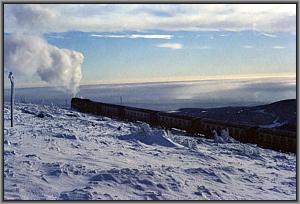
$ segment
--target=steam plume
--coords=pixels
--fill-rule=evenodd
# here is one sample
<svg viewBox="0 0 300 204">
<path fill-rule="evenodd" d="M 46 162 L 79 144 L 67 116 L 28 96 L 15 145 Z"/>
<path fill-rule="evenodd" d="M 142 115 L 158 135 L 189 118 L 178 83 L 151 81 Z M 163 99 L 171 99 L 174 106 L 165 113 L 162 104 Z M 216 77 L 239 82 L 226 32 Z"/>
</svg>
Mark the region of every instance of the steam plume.
<svg viewBox="0 0 300 204">
<path fill-rule="evenodd" d="M 82 77 L 81 70 L 81 65 L 83 62 L 84 57 L 82 53 L 67 49 L 61 49 L 48 43 L 42 38 L 38 36 L 17 34 L 13 34 L 4 39 L 4 67 L 13 72 L 17 76 L 24 76 L 29 77 L 37 75 L 44 81 L 51 85 L 64 90 L 75 95 L 78 91 L 79 84 Z"/>
</svg>

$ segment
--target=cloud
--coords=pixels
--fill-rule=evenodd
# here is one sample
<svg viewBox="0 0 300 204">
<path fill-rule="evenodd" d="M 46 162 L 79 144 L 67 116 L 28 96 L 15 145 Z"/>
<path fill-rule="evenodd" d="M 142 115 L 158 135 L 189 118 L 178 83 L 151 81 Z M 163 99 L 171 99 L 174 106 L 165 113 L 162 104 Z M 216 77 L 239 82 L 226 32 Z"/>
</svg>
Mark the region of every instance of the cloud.
<svg viewBox="0 0 300 204">
<path fill-rule="evenodd" d="M 274 34 L 265 33 L 261 32 L 260 34 L 264 36 L 272 38 L 276 38 L 278 36 Z"/>
<path fill-rule="evenodd" d="M 128 38 L 128 36 L 126 35 L 105 35 L 95 34 L 90 35 L 93 37 L 104 38 Z"/>
<path fill-rule="evenodd" d="M 170 39 L 174 36 L 172 35 L 141 35 L 135 34 L 137 35 L 130 35 L 129 39 L 130 38 L 139 38 L 154 39 Z"/>
<path fill-rule="evenodd" d="M 197 49 L 206 50 L 207 49 L 211 49 L 211 47 L 207 46 L 199 46 L 201 47 L 197 47 Z"/>
<path fill-rule="evenodd" d="M 239 31 L 252 30 L 254 24 L 256 30 L 264 33 L 264 36 L 271 37 L 274 32 L 296 32 L 296 4 L 153 4 L 149 5 L 145 4 L 75 4 L 45 4 L 41 5 L 37 4 L 6 4 L 4 7 L 4 28 L 5 32 L 11 33 L 16 31 L 29 32 L 37 30 L 40 32 L 65 32 L 72 31 L 95 32 L 111 32 L 134 31 L 147 31 L 151 30 L 172 31 Z"/>
<path fill-rule="evenodd" d="M 93 34 L 90 36 L 94 37 L 105 38 L 126 38 L 135 39 L 139 38 L 150 39 L 172 39 L 173 37 L 173 35 L 165 35 L 153 34 L 155 35 L 151 34 L 152 35 L 148 34 L 139 34 L 123 35 L 105 35 Z"/>
<path fill-rule="evenodd" d="M 178 49 L 182 49 L 183 47 L 183 45 L 179 43 L 164 43 L 156 45 L 156 47 L 164 48 L 175 49 L 175 50 Z"/>
<path fill-rule="evenodd" d="M 51 38 L 60 39 L 64 39 L 65 37 L 61 35 L 50 35 L 47 37 Z"/>
<path fill-rule="evenodd" d="M 50 85 L 75 95 L 77 91 L 82 77 L 81 70 L 81 65 L 83 62 L 84 57 L 82 53 L 67 49 L 62 49 L 49 44 L 45 40 L 38 36 L 28 35 L 13 34 L 5 38 L 4 45 L 4 65 L 5 69 L 13 72 L 17 79 L 23 77 L 32 78 L 37 75 L 42 81 L 46 82 Z"/>
<path fill-rule="evenodd" d="M 57 22 L 58 17 L 55 11 L 51 9 L 41 5 L 37 4 L 33 5 L 29 4 L 20 4 L 14 6 L 6 5 L 4 10 L 11 14 L 12 19 L 8 19 L 10 23 L 14 24 L 19 27 L 17 27 L 17 31 L 20 32 L 30 33 L 45 32 L 49 30 L 49 27 L 55 26 L 56 20 Z M 5 20 L 10 17 L 6 16 Z M 12 32 L 16 32 L 15 30 Z"/>
<path fill-rule="evenodd" d="M 252 49 L 254 47 L 251 45 L 243 45 L 242 47 L 246 49 Z"/>
<path fill-rule="evenodd" d="M 284 49 L 286 47 L 278 45 L 277 45 L 272 47 L 274 49 Z"/>
</svg>

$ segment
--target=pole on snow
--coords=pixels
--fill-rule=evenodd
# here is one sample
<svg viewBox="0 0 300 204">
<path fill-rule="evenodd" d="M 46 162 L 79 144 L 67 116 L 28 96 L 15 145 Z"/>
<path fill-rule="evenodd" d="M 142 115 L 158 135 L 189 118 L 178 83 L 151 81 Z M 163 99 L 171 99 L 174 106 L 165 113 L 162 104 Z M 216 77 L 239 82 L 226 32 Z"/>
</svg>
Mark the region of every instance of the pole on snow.
<svg viewBox="0 0 300 204">
<path fill-rule="evenodd" d="M 14 101 L 14 77 L 12 73 L 13 72 L 9 72 L 9 74 L 8 78 L 10 79 L 11 85 L 11 127 L 13 127 L 13 117 Z"/>
</svg>

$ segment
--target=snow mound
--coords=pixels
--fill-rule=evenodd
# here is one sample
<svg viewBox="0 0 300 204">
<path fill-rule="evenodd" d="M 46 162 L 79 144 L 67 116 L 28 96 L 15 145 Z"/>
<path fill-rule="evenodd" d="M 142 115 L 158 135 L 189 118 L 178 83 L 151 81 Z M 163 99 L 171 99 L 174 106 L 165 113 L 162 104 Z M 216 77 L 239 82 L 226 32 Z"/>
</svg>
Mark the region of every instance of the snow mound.
<svg viewBox="0 0 300 204">
<path fill-rule="evenodd" d="M 220 135 L 218 135 L 217 131 L 213 130 L 213 131 L 214 136 L 213 137 L 215 142 L 218 143 L 238 143 L 238 141 L 232 138 L 229 134 L 229 130 L 228 129 L 224 130 L 226 129 L 222 129 Z"/>
<path fill-rule="evenodd" d="M 137 142 L 142 143 L 148 145 L 157 145 L 167 147 L 182 147 L 182 146 L 172 141 L 171 139 L 167 138 L 167 132 L 161 129 L 152 129 L 148 124 L 144 123 L 143 122 L 138 130 L 138 131 L 131 134 L 121 136 L 117 137 L 121 140 L 125 140 L 133 142 Z"/>
<path fill-rule="evenodd" d="M 176 135 L 171 132 L 169 132 L 167 136 L 171 139 L 171 141 L 175 142 L 175 143 L 185 147 L 189 149 L 190 150 L 192 150 L 197 151 L 198 149 L 198 144 L 199 140 L 197 138 L 191 137 L 187 137 L 183 135 Z"/>
</svg>

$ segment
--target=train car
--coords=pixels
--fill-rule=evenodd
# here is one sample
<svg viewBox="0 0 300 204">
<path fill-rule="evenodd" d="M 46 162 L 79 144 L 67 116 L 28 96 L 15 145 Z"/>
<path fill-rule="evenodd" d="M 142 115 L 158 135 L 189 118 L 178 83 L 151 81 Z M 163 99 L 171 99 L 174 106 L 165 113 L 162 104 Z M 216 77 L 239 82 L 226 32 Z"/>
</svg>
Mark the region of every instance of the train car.
<svg viewBox="0 0 300 204">
<path fill-rule="evenodd" d="M 87 112 L 87 108 L 88 104 L 92 102 L 92 101 L 88 99 L 72 98 L 71 103 L 71 108 L 75 110 L 77 110 L 83 112 Z"/>
<path fill-rule="evenodd" d="M 218 135 L 220 135 L 222 130 L 228 130 L 230 136 L 233 138 L 242 142 L 249 142 L 248 133 L 250 129 L 250 127 L 233 123 L 226 122 L 212 119 L 206 119 L 206 118 L 201 120 L 201 133 L 206 135 L 208 137 L 212 137 L 213 135 L 213 131 L 216 131 Z"/>
<path fill-rule="evenodd" d="M 157 115 L 158 111 L 149 110 L 145 109 L 130 107 L 125 107 L 124 110 L 124 117 L 129 120 L 132 121 L 140 121 L 145 122 L 152 125 L 156 125 L 158 124 Z"/>
<path fill-rule="evenodd" d="M 192 132 L 193 122 L 196 119 L 193 117 L 188 116 L 173 114 L 175 113 L 159 112 L 158 115 L 158 120 L 161 126 L 165 128 L 175 128 L 183 130 L 185 130 L 188 132 Z"/>
<path fill-rule="evenodd" d="M 202 118 L 194 117 L 192 121 L 191 133 L 198 134 L 204 134 L 204 131 L 202 127 L 203 127 L 202 124 Z"/>
<path fill-rule="evenodd" d="M 259 143 L 258 128 L 259 127 L 252 126 L 250 127 L 248 127 L 245 129 L 246 133 L 246 138 L 244 138 L 244 142 L 250 143 L 257 144 L 258 141 Z"/>
<path fill-rule="evenodd" d="M 97 110 L 99 105 L 98 106 L 97 102 L 91 101 L 92 102 L 87 102 L 85 105 L 86 112 L 93 114 L 97 114 Z"/>
<path fill-rule="evenodd" d="M 258 128 L 257 133 L 258 131 L 258 138 L 256 142 L 259 146 L 276 150 L 279 150 L 287 152 L 292 152 L 296 153 L 297 151 L 297 139 L 296 132 L 294 132 L 283 130 L 276 129 L 262 128 Z"/>
<path fill-rule="evenodd" d="M 117 105 L 113 104 L 99 103 L 99 105 L 101 108 L 101 114 L 108 117 L 114 117 L 121 118 L 122 116 L 122 112 L 124 108 L 124 106 Z"/>
<path fill-rule="evenodd" d="M 142 121 L 154 126 L 159 125 L 164 128 L 168 128 L 169 129 L 174 128 L 187 131 L 189 133 L 196 135 L 202 134 L 209 138 L 213 137 L 213 131 L 216 131 L 219 135 L 223 129 L 228 130 L 231 137 L 243 143 L 252 143 L 262 147 L 277 150 L 296 153 L 297 149 L 297 141 L 296 132 L 294 132 L 276 129 L 262 128 L 255 127 L 226 122 L 217 120 L 180 115 L 172 113 L 162 112 L 138 108 L 96 102 L 86 99 L 72 98 L 71 105 L 72 109 L 87 113 L 89 113 L 133 121 Z"/>
</svg>

